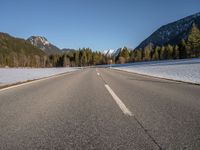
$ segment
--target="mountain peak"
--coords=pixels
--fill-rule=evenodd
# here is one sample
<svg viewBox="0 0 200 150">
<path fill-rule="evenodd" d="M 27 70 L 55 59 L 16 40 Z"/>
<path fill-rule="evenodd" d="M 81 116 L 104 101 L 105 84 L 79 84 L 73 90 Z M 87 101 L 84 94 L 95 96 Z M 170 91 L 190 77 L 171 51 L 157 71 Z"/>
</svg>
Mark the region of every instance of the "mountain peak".
<svg viewBox="0 0 200 150">
<path fill-rule="evenodd" d="M 52 44 L 43 36 L 32 36 L 28 38 L 27 41 L 28 41 L 33 45 L 39 48 L 45 52 L 45 53 L 50 54 L 54 54 L 61 53 L 61 50 L 57 47 Z"/>
<path fill-rule="evenodd" d="M 43 36 L 32 36 L 27 39 L 32 43 L 30 44 L 32 44 L 36 46 L 37 46 L 37 42 L 38 44 L 39 42 L 45 45 L 49 45 L 50 44 L 47 39 Z"/>
<path fill-rule="evenodd" d="M 109 50 L 105 50 L 104 49 L 103 54 L 111 56 L 109 55 L 113 55 L 111 54 L 116 50 L 110 49 Z"/>
<path fill-rule="evenodd" d="M 115 50 L 114 49 L 104 50 L 102 53 L 107 56 L 114 57 L 115 57 L 121 52 L 122 48 L 119 48 Z"/>
</svg>

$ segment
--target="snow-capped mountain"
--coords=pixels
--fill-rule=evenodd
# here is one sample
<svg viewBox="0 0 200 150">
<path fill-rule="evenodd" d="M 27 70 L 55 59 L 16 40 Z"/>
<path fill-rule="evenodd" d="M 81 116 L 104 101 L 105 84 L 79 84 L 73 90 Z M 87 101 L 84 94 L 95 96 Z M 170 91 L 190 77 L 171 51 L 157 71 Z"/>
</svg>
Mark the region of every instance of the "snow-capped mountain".
<svg viewBox="0 0 200 150">
<path fill-rule="evenodd" d="M 112 53 L 116 50 L 111 49 L 103 51 L 103 54 L 108 55 L 110 55 L 111 57 Z"/>
<path fill-rule="evenodd" d="M 50 43 L 45 37 L 39 36 L 32 36 L 26 40 L 28 41 L 33 45 L 39 48 L 44 51 L 44 52 L 48 54 L 52 54 L 61 53 L 61 50 L 57 47 Z"/>
<path fill-rule="evenodd" d="M 120 48 L 116 50 L 111 49 L 103 51 L 103 54 L 107 56 L 114 57 L 115 57 L 121 52 L 121 48 Z"/>
<path fill-rule="evenodd" d="M 118 49 L 114 51 L 112 55 L 113 57 L 117 57 L 118 55 L 122 50 L 122 48 L 118 48 Z"/>
<path fill-rule="evenodd" d="M 142 42 L 136 49 L 143 49 L 150 43 L 152 43 L 154 45 L 160 45 L 158 46 L 164 45 L 169 43 L 170 44 L 178 44 L 182 39 L 186 39 L 191 28 L 193 23 L 195 23 L 199 28 L 200 26 L 200 12 L 195 14 L 184 18 L 179 20 L 172 23 L 170 23 L 161 27 L 156 31 L 149 37 Z"/>
</svg>

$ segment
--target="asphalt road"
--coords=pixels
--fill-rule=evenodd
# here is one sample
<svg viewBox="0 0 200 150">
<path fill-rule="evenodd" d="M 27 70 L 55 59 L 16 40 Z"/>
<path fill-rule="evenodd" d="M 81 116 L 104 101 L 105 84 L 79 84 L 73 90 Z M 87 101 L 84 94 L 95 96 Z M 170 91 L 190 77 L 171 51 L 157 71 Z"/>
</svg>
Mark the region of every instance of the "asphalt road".
<svg viewBox="0 0 200 150">
<path fill-rule="evenodd" d="M 166 149 L 179 150 L 183 149 L 196 150 L 200 149 L 200 86 L 177 82 L 138 75 L 108 69 L 98 68 L 91 68 L 69 74 L 5 90 L 0 90 L 0 149 L 4 150 L 7 149 L 21 150 L 26 149 L 64 149 L 68 150 L 72 149 L 79 150 L 83 149 L 87 150 L 92 149 L 104 149 L 108 150 L 112 149 L 131 150 L 147 150 Z"/>
</svg>

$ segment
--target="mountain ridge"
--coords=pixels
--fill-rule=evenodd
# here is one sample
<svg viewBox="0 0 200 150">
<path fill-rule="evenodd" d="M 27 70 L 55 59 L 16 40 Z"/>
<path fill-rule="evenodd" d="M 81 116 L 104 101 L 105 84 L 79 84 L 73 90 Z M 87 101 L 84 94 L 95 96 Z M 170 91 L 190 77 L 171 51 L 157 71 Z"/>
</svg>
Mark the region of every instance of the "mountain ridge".
<svg viewBox="0 0 200 150">
<path fill-rule="evenodd" d="M 173 22 L 167 24 L 162 26 L 155 31 L 148 37 L 138 45 L 135 49 L 144 49 L 147 45 L 151 43 L 154 45 L 163 46 L 161 45 L 170 44 L 178 44 L 181 40 L 186 39 L 188 35 L 193 23 L 195 23 L 200 29 L 200 12 L 194 14 L 183 18 Z"/>
</svg>

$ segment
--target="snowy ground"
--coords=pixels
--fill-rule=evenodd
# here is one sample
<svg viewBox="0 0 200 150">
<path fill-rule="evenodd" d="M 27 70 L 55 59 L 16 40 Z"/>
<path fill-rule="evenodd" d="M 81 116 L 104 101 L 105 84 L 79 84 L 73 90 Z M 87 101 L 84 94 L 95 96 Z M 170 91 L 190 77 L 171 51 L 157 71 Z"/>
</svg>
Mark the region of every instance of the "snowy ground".
<svg viewBox="0 0 200 150">
<path fill-rule="evenodd" d="M 175 80 L 193 83 L 200 84 L 200 59 L 186 59 L 182 60 L 176 60 L 162 61 L 148 62 L 134 63 L 119 65 L 113 65 L 112 68 L 114 69 L 126 71 L 141 74 L 157 77 Z"/>
<path fill-rule="evenodd" d="M 21 82 L 28 81 L 28 80 L 32 80 L 41 78 L 59 74 L 69 72 L 75 71 L 79 69 L 80 68 L 37 68 L 31 69 L 33 68 L 0 68 L 0 86 Z"/>
</svg>

